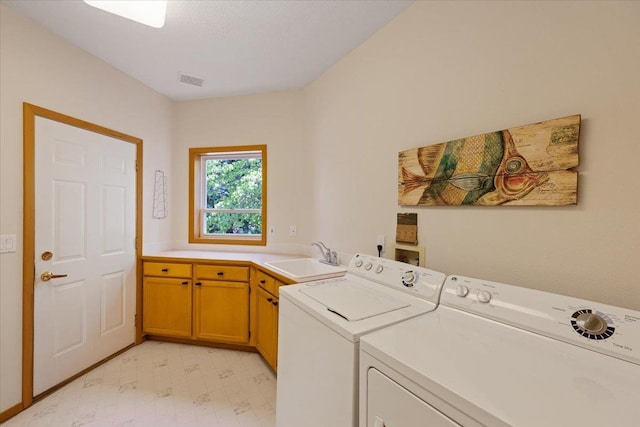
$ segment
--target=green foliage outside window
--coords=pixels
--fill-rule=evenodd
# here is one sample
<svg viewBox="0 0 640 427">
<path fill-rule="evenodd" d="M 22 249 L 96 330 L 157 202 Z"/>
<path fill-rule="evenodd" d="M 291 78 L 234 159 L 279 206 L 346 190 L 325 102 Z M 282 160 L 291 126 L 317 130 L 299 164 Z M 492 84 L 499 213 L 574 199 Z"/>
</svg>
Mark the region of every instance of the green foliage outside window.
<svg viewBox="0 0 640 427">
<path fill-rule="evenodd" d="M 206 212 L 205 217 L 205 234 L 261 234 L 262 224 L 261 208 L 262 204 L 262 158 L 241 158 L 239 159 L 206 159 L 206 209 L 225 210 L 225 212 Z M 240 212 L 229 212 L 229 210 L 237 210 Z"/>
</svg>

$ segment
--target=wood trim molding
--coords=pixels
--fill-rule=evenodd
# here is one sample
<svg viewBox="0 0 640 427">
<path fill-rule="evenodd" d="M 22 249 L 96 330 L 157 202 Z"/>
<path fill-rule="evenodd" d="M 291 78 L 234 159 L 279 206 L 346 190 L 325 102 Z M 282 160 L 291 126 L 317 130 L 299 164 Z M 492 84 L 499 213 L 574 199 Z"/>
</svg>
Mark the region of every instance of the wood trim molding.
<svg viewBox="0 0 640 427">
<path fill-rule="evenodd" d="M 33 347 L 34 325 L 34 278 L 35 258 L 34 253 L 35 235 L 35 121 L 36 111 L 32 105 L 24 103 L 23 108 L 23 215 L 23 315 L 22 340 L 23 345 L 22 364 L 22 407 L 26 408 L 33 403 Z"/>
<path fill-rule="evenodd" d="M 121 140 L 136 145 L 137 166 L 136 181 L 136 291 L 136 313 L 142 313 L 141 265 L 140 260 L 142 253 L 142 213 L 143 175 L 142 171 L 143 147 L 143 140 L 139 138 L 31 104 L 24 102 L 23 107 L 23 178 L 24 182 L 23 197 L 23 288 L 22 363 L 22 403 L 11 408 L 3 413 L 19 408 L 18 412 L 32 405 L 34 400 L 33 393 L 33 350 L 34 328 L 34 285 L 35 251 L 35 117 L 41 117 Z M 136 327 L 135 344 L 142 343 L 142 326 L 140 320 Z"/>
<path fill-rule="evenodd" d="M 0 412 L 0 423 L 2 423 L 6 421 L 20 412 L 24 409 L 22 403 L 18 403 L 2 412 Z"/>
<path fill-rule="evenodd" d="M 265 246 L 267 241 L 267 145 L 261 145 L 232 146 L 220 147 L 198 147 L 189 149 L 189 190 L 188 243 L 194 243 L 219 244 L 230 245 L 242 245 Z M 241 236 L 237 238 L 201 237 L 199 229 L 200 225 L 200 221 L 198 209 L 196 209 L 196 199 L 199 195 L 199 184 L 195 182 L 195 177 L 200 175 L 200 158 L 206 154 L 220 152 L 241 152 L 243 151 L 260 151 L 262 158 L 262 235 L 258 238 L 254 238 Z"/>
<path fill-rule="evenodd" d="M 162 335 L 148 334 L 146 336 L 147 340 L 156 341 L 168 342 L 200 346 L 214 348 L 218 348 L 241 351 L 256 353 L 259 351 L 253 346 L 240 344 L 226 343 L 210 341 L 200 340 L 192 338 L 171 337 Z"/>
</svg>

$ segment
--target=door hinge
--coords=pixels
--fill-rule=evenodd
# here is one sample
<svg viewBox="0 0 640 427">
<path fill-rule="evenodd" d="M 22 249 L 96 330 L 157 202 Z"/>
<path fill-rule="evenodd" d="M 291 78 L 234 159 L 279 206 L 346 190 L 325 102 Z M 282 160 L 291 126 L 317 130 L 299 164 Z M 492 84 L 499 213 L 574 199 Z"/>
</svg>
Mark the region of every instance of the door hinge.
<svg viewBox="0 0 640 427">
<path fill-rule="evenodd" d="M 136 313 L 134 316 L 134 327 L 136 327 L 138 323 L 138 316 Z"/>
<path fill-rule="evenodd" d="M 138 171 L 138 160 L 136 160 L 135 163 L 135 170 Z"/>
</svg>

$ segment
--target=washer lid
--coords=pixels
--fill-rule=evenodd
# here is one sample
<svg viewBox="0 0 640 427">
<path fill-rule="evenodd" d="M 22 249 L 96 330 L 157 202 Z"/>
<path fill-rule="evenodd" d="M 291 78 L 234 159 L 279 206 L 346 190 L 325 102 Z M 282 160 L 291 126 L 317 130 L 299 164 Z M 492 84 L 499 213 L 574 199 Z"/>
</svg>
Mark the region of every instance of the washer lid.
<svg viewBox="0 0 640 427">
<path fill-rule="evenodd" d="M 365 319 L 407 307 L 411 304 L 371 292 L 365 292 L 359 287 L 349 282 L 331 283 L 324 286 L 310 286 L 303 289 L 300 292 L 308 296 L 326 307 L 330 311 L 340 316 L 349 321 L 356 321 Z"/>
<path fill-rule="evenodd" d="M 280 298 L 280 316 L 290 302 L 348 340 L 357 343 L 362 335 L 434 310 L 437 306 L 435 303 L 388 287 L 366 279 L 347 273 L 344 277 L 284 286 L 279 288 Z"/>
</svg>

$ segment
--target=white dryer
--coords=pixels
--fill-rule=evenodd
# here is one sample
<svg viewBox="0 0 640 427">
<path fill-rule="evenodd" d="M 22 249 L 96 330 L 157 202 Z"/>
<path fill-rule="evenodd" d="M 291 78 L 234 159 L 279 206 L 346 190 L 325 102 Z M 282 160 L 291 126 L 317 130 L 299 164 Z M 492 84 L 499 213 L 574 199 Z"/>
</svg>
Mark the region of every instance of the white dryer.
<svg viewBox="0 0 640 427">
<path fill-rule="evenodd" d="M 557 427 L 561 426 L 636 427 L 640 425 L 640 312 L 509 285 L 458 276 L 448 276 L 437 310 L 363 337 L 361 341 L 360 385 L 360 427 L 477 426 Z"/>
<path fill-rule="evenodd" d="M 358 423 L 358 378 L 359 342 L 362 335 L 434 310 L 437 305 L 442 285 L 446 276 L 442 273 L 386 259 L 359 254 L 352 258 L 346 275 L 342 277 L 281 287 L 280 292 L 276 426 L 281 427 L 356 427 Z"/>
</svg>

